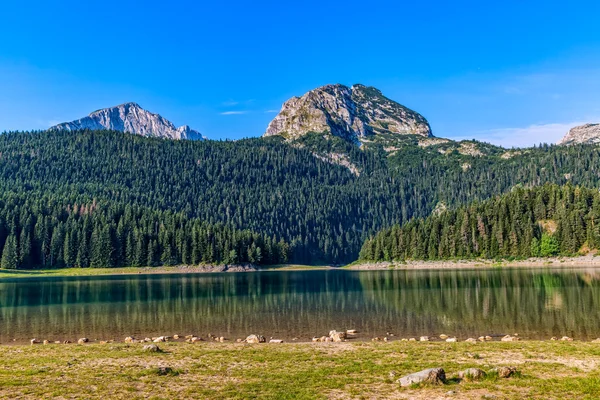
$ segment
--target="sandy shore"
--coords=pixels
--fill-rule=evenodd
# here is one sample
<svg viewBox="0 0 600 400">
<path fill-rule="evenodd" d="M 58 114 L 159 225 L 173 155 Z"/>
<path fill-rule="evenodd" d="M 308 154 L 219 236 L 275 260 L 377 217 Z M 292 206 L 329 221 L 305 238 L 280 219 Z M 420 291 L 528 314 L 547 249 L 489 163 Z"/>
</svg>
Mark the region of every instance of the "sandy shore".
<svg viewBox="0 0 600 400">
<path fill-rule="evenodd" d="M 517 268 L 521 267 L 526 268 L 539 268 L 580 267 L 600 267 L 600 257 L 589 255 L 591 256 L 568 257 L 537 258 L 515 261 L 500 261 L 483 259 L 473 260 L 451 260 L 429 261 L 410 260 L 405 262 L 387 262 L 365 263 L 352 264 L 345 267 L 345 269 L 358 270 L 420 269 L 470 269 L 485 268 L 504 267 Z"/>
</svg>

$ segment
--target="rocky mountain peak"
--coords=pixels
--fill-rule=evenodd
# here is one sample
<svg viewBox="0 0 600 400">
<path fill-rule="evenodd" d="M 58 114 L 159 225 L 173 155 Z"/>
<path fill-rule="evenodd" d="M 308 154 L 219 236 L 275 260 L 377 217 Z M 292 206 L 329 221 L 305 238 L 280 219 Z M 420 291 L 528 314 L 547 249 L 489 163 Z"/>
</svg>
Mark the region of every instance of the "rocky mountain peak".
<svg viewBox="0 0 600 400">
<path fill-rule="evenodd" d="M 294 139 L 311 132 L 332 134 L 356 143 L 369 136 L 379 134 L 432 136 L 430 127 L 426 119 L 418 113 L 405 107 L 398 103 L 385 97 L 379 89 L 358 84 L 349 87 L 339 84 L 329 84 L 310 91 L 300 97 L 294 97 L 284 103 L 280 112 L 269 125 L 264 136 L 271 136 L 278 135 L 290 139 Z"/>
<path fill-rule="evenodd" d="M 559 145 L 582 144 L 582 143 L 593 144 L 600 143 L 600 124 L 586 124 L 572 128 L 558 143 Z"/>
<path fill-rule="evenodd" d="M 98 110 L 93 112 L 87 116 L 78 120 L 59 124 L 49 129 L 56 130 L 66 130 L 71 131 L 84 129 L 99 130 L 105 129 L 131 133 L 148 137 L 156 137 L 168 139 L 177 139 L 202 140 L 205 138 L 197 131 L 192 129 L 187 125 L 177 128 L 173 123 L 159 115 L 145 110 L 136 103 L 132 102 L 128 102 L 117 106 Z"/>
</svg>

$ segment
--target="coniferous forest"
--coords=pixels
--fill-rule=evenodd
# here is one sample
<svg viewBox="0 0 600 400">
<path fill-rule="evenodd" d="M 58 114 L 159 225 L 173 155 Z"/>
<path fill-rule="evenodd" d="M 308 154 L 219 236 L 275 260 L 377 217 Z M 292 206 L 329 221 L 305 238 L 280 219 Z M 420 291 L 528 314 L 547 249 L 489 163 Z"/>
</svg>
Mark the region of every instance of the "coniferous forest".
<svg viewBox="0 0 600 400">
<path fill-rule="evenodd" d="M 250 261 L 260 259 L 260 263 L 294 262 L 299 263 L 347 263 L 356 259 L 365 240 L 380 230 L 405 223 L 414 218 L 425 217 L 441 205 L 452 208 L 507 192 L 515 185 L 535 186 L 547 183 L 584 185 L 590 188 L 599 187 L 600 150 L 594 146 L 542 146 L 502 157 L 503 149 L 487 145 L 489 151 L 482 156 L 473 156 L 410 145 L 392 153 L 377 145 L 362 148 L 348 143 L 310 135 L 291 144 L 277 137 L 248 139 L 237 141 L 171 141 L 109 131 L 48 132 L 13 132 L 0 135 L 0 188 L 4 207 L 0 245 L 8 265 L 26 268 L 41 266 L 157 265 L 178 263 Z M 330 162 L 314 154 L 343 153 L 356 170 Z M 101 258 L 99 247 L 89 247 L 101 236 L 105 251 Z M 91 204 L 99 205 L 95 213 L 81 214 L 81 207 L 89 208 Z M 46 241 L 41 241 L 42 225 Z M 76 259 L 81 247 L 83 256 Z M 30 240 L 32 253 L 27 253 Z"/>
<path fill-rule="evenodd" d="M 544 257 L 561 255 L 570 256 L 600 247 L 600 192 L 596 189 L 568 185 L 562 186 L 548 184 L 543 186 L 530 188 L 516 187 L 509 193 L 452 210 L 435 213 L 428 217 L 414 219 L 402 226 L 396 226 L 383 230 L 365 242 L 360 254 L 361 260 L 384 261 L 421 260 L 487 258 L 507 258 Z"/>
</svg>

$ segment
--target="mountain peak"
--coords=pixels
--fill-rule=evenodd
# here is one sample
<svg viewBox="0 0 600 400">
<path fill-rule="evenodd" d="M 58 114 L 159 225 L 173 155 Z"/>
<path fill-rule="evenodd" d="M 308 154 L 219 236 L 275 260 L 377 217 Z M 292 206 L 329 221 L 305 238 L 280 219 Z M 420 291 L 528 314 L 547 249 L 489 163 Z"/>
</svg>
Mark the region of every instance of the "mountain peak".
<svg viewBox="0 0 600 400">
<path fill-rule="evenodd" d="M 589 123 L 583 125 L 572 128 L 558 143 L 559 145 L 584 144 L 593 144 L 600 143 L 600 124 L 595 124 Z"/>
<path fill-rule="evenodd" d="M 269 125 L 264 136 L 273 136 L 278 135 L 290 139 L 297 138 L 311 132 L 326 133 L 341 137 L 355 143 L 359 142 L 366 137 L 377 134 L 416 135 L 427 137 L 433 136 L 430 127 L 426 119 L 416 112 L 407 108 L 396 102 L 385 97 L 380 90 L 360 84 L 356 84 L 351 87 L 340 84 L 329 84 L 310 91 L 300 97 L 294 97 L 285 102 L 280 112 Z"/>
<path fill-rule="evenodd" d="M 128 102 L 112 107 L 98 110 L 91 113 L 87 116 L 78 120 L 59 124 L 50 128 L 53 130 L 66 130 L 71 131 L 84 129 L 99 130 L 105 129 L 131 133 L 148 137 L 158 137 L 168 139 L 178 139 L 201 140 L 205 138 L 199 132 L 192 129 L 186 125 L 176 128 L 173 123 L 158 115 L 145 110 L 135 102 Z"/>
</svg>

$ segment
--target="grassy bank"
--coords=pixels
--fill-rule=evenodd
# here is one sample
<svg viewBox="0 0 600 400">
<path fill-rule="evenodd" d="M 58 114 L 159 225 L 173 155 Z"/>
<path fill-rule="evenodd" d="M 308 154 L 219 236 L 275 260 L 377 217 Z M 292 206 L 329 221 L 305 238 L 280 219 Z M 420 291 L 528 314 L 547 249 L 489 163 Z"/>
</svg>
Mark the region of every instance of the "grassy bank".
<svg viewBox="0 0 600 400">
<path fill-rule="evenodd" d="M 448 343 L 393 342 L 389 343 L 334 343 L 268 344 L 253 345 L 232 343 L 162 343 L 162 353 L 147 353 L 142 350 L 143 344 L 31 345 L 0 347 L 0 356 L 3 361 L 0 370 L 0 398 L 146 398 L 161 399 L 184 398 L 239 399 L 262 398 L 268 399 L 359 398 L 413 398 L 417 399 L 448 398 L 473 399 L 492 398 L 511 399 L 534 398 L 540 399 L 561 398 L 596 399 L 600 390 L 600 344 L 576 342 Z M 449 380 L 446 385 L 402 388 L 394 381 L 400 376 L 427 368 L 444 367 Z M 479 382 L 462 382 L 452 379 L 456 372 L 471 367 L 486 369 L 501 365 L 518 367 L 519 376 L 506 379 L 491 377 Z M 392 379 L 389 374 L 394 371 L 397 376 Z"/>
<path fill-rule="evenodd" d="M 202 266 L 163 266 L 159 267 L 130 267 L 108 268 L 68 268 L 56 269 L 22 270 L 0 269 L 0 279 L 5 278 L 40 277 L 51 277 L 86 276 L 109 275 L 146 274 L 177 273 L 199 273 L 218 272 Z M 260 266 L 257 269 L 266 271 L 277 270 L 285 271 L 300 270 L 326 269 L 331 267 L 325 266 L 316 266 L 292 264 L 278 264 L 280 265 Z"/>
</svg>

